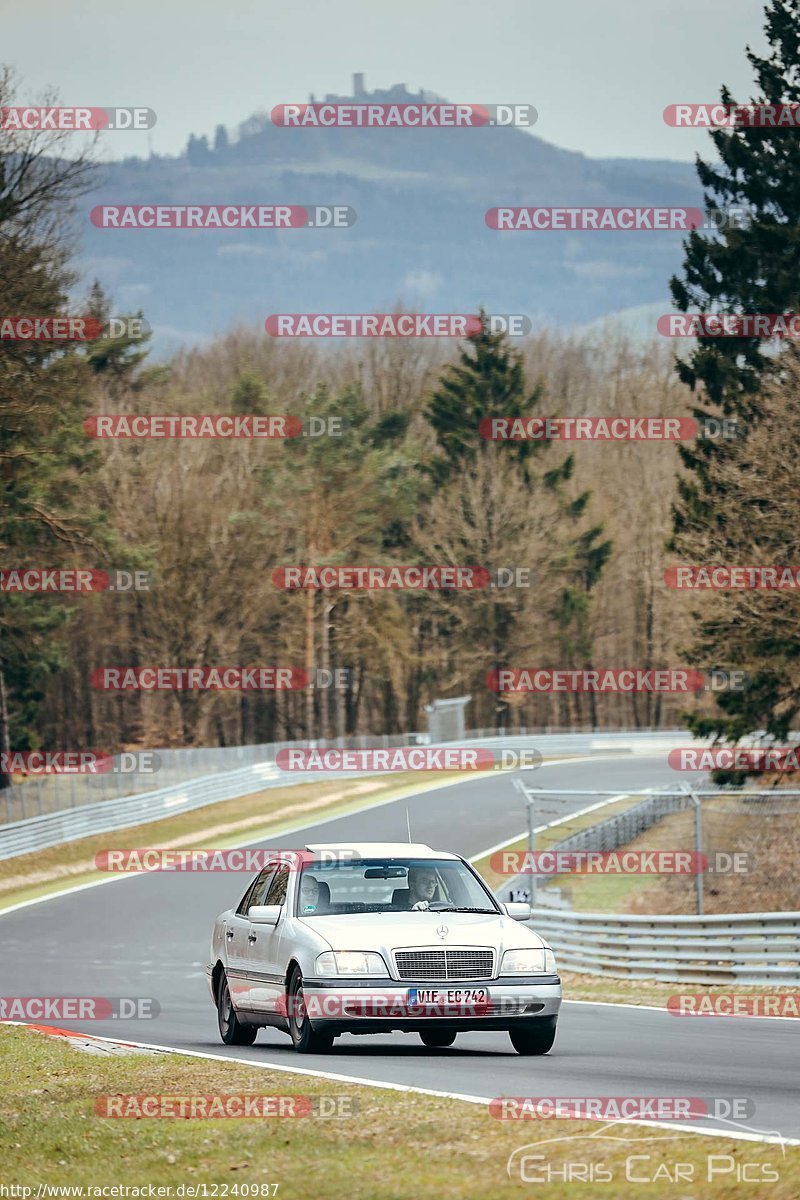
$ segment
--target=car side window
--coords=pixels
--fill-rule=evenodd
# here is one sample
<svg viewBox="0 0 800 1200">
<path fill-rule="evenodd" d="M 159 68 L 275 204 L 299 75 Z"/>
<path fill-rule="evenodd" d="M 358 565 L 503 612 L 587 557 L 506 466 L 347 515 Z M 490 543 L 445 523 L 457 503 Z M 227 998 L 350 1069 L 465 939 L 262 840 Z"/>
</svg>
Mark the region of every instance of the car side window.
<svg viewBox="0 0 800 1200">
<path fill-rule="evenodd" d="M 275 871 L 273 865 L 263 869 L 244 896 L 237 910 L 237 915 L 246 916 L 249 909 L 252 905 L 264 903 L 262 898 Z"/>
<path fill-rule="evenodd" d="M 266 905 L 282 905 L 285 903 L 289 878 L 289 871 L 288 867 L 284 866 L 277 869 L 267 891 L 265 900 L 261 901 L 254 901 L 254 903 L 262 903 Z"/>
</svg>

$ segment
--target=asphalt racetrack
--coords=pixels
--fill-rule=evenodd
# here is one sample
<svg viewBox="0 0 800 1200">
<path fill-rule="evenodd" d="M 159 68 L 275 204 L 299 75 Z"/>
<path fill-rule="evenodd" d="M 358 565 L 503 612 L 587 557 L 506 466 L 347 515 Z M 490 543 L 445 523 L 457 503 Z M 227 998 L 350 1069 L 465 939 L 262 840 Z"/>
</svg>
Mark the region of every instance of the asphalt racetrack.
<svg viewBox="0 0 800 1200">
<path fill-rule="evenodd" d="M 296 1055 L 286 1034 L 263 1029 L 252 1047 L 224 1047 L 219 1038 L 204 971 L 214 916 L 239 900 L 247 882 L 243 874 L 162 873 L 135 874 L 0 915 L 3 996 L 152 996 L 161 1005 L 158 1019 L 69 1022 L 72 1029 L 156 1045 L 251 1059 L 258 1064 L 334 1072 L 341 1076 L 415 1086 L 471 1096 L 671 1096 L 747 1098 L 756 1106 L 745 1127 L 712 1117 L 692 1124 L 800 1138 L 800 1024 L 778 1019 L 681 1017 L 650 1009 L 565 1001 L 553 1052 L 537 1060 L 516 1055 L 505 1033 L 463 1033 L 449 1049 L 426 1050 L 416 1033 L 341 1037 L 327 1056 Z M 525 830 L 525 816 L 510 775 L 485 776 L 313 825 L 269 842 L 269 846 L 296 847 L 312 841 L 406 841 L 406 807 L 414 840 L 471 857 Z M 628 755 L 546 765 L 525 777 L 530 783 L 557 788 L 624 790 L 675 784 L 676 777 L 660 756 Z M 592 803 L 592 797 L 575 797 L 560 812 L 575 811 Z M 542 1135 L 526 1122 L 528 1141 Z"/>
</svg>

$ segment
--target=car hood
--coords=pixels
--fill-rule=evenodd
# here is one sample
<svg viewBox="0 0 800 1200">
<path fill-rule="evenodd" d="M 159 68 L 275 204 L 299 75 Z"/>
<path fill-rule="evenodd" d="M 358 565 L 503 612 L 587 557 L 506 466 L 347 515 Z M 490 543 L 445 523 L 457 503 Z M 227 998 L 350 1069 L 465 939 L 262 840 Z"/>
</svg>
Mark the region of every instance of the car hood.
<svg viewBox="0 0 800 1200">
<path fill-rule="evenodd" d="M 407 947 L 489 946 L 503 950 L 510 948 L 539 947 L 545 944 L 542 938 L 528 927 L 500 914 L 475 914 L 448 912 L 387 913 L 337 915 L 302 918 L 302 923 L 326 940 L 332 949 L 388 952 Z M 442 937 L 436 931 L 445 927 L 448 932 Z"/>
</svg>

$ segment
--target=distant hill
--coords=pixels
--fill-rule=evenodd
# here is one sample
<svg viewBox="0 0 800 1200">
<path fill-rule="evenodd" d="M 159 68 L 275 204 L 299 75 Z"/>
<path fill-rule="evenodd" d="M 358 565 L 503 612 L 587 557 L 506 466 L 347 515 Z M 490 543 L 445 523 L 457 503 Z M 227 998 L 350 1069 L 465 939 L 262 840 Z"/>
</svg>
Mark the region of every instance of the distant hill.
<svg viewBox="0 0 800 1200">
<path fill-rule="evenodd" d="M 96 190 L 87 198 L 82 264 L 89 279 L 96 275 L 113 293 L 117 310 L 142 307 L 155 332 L 155 349 L 165 351 L 182 342 L 196 342 L 242 321 L 261 326 L 269 312 L 383 311 L 399 301 L 430 311 L 474 312 L 480 304 L 495 312 L 525 312 L 539 325 L 580 325 L 612 312 L 654 303 L 669 311 L 668 279 L 682 261 L 680 233 L 497 232 L 485 227 L 484 212 L 495 205 L 701 205 L 701 193 L 692 165 L 662 160 L 596 159 L 561 149 L 520 129 L 291 129 L 275 127 L 265 112 L 245 120 L 233 137 L 220 130 L 212 142 L 192 136 L 183 156 L 130 159 L 106 165 Z M 358 214 L 356 225 L 346 230 L 240 231 L 97 230 L 89 223 L 88 209 L 100 203 L 348 203 Z M 353 95 L 324 99 L 419 100 L 401 84 L 387 92 L 366 93 L 357 75 Z"/>
</svg>

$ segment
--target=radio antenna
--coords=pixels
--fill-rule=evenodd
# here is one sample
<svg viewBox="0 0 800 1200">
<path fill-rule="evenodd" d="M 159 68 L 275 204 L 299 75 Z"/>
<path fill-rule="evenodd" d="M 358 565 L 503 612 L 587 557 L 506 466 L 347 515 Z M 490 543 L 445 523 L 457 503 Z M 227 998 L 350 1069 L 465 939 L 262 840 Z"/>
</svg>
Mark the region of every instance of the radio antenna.
<svg viewBox="0 0 800 1200">
<path fill-rule="evenodd" d="M 412 838 L 411 831 L 409 809 L 406 805 L 406 815 L 407 827 L 408 841 L 410 845 L 412 842 Z"/>
</svg>

